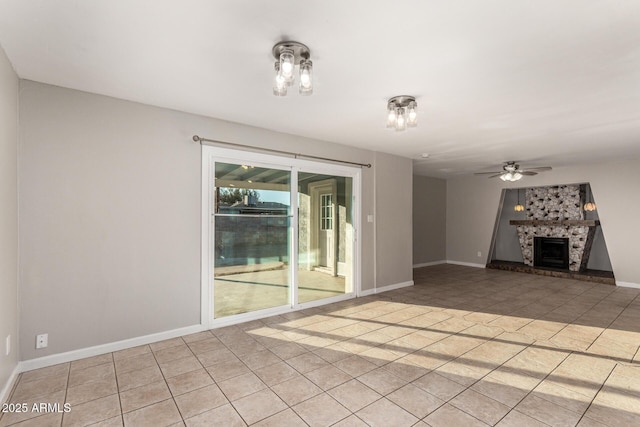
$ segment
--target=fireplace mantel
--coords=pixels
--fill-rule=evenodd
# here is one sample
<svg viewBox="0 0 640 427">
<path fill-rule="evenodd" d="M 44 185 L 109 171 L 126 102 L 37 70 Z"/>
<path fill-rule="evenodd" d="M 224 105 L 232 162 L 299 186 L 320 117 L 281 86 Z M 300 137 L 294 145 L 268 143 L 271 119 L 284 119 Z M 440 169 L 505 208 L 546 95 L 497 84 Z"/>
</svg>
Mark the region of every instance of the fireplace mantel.
<svg viewBox="0 0 640 427">
<path fill-rule="evenodd" d="M 601 224 L 599 220 L 510 220 L 510 225 L 523 226 L 578 226 L 595 227 Z"/>
</svg>

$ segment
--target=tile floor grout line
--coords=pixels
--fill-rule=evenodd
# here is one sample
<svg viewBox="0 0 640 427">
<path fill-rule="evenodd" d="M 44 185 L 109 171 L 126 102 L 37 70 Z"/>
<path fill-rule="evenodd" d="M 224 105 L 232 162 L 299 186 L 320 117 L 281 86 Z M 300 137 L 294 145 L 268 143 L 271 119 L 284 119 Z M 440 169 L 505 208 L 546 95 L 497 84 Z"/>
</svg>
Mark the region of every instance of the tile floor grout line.
<svg viewBox="0 0 640 427">
<path fill-rule="evenodd" d="M 216 385 L 234 411 L 243 421 L 247 425 L 249 425 L 242 416 L 237 409 L 230 398 L 220 386 L 218 382 L 213 377 L 206 368 L 204 368 Z M 251 373 L 255 375 L 252 369 L 241 359 L 238 356 L 232 349 L 228 347 L 226 343 L 216 336 L 217 339 L 223 344 L 224 348 L 231 352 L 237 360 L 245 366 Z M 238 400 L 252 395 L 262 390 L 258 390 L 251 393 L 247 395 L 237 399 Z M 223 382 L 246 374 L 240 374 L 226 379 L 221 382 Z M 247 333 L 244 331 L 240 331 L 244 334 Z M 183 417 L 183 422 L 186 421 Z M 271 388 L 267 386 L 268 390 Z M 263 381 L 260 379 L 261 383 Z"/>
<path fill-rule="evenodd" d="M 617 362 L 602 383 L 600 387 L 596 393 L 595 393 L 588 406 L 585 410 L 576 424 L 576 425 L 579 424 L 586 415 L 589 410 L 593 404 L 593 403 L 604 386 L 618 365 Z"/>
<path fill-rule="evenodd" d="M 176 400 L 174 395 L 169 386 L 168 381 L 164 373 L 160 367 L 159 363 L 153 350 L 151 352 L 161 373 L 164 383 L 167 388 L 169 392 L 170 398 L 175 406 L 181 419 L 184 424 L 185 422 L 185 418 Z M 159 402 L 155 402 L 151 404 L 146 406 L 147 407 L 163 401 L 163 400 Z M 187 348 L 191 351 L 191 350 L 187 344 Z M 137 408 L 136 410 L 143 409 L 141 408 Z M 124 419 L 124 413 L 123 416 Z M 175 359 L 178 360 L 180 359 Z"/>
<path fill-rule="evenodd" d="M 116 385 L 116 392 L 118 396 L 118 401 L 120 409 L 120 418 L 122 422 L 123 427 L 124 425 L 124 416 L 122 406 L 121 394 L 120 393 L 118 378 L 117 373 L 117 369 L 114 352 L 111 352 L 114 366 L 114 374 Z"/>
<path fill-rule="evenodd" d="M 570 322 L 563 328 L 547 339 L 550 341 L 555 337 L 562 332 L 568 327 L 575 324 L 575 322 L 579 319 L 586 313 L 590 311 L 597 305 L 605 299 L 606 299 L 608 295 L 599 300 L 593 304 L 585 311 L 579 316 L 575 318 Z M 571 300 L 572 301 L 576 299 L 581 295 L 582 295 L 588 291 L 585 291 Z M 576 326 L 580 326 L 582 325 L 578 325 Z"/>
<path fill-rule="evenodd" d="M 160 367 L 160 363 L 158 361 L 154 350 L 149 345 L 150 352 L 155 361 L 156 365 L 162 376 L 163 381 L 169 392 L 170 398 L 168 399 L 164 399 L 158 402 L 154 402 L 128 412 L 128 414 L 139 410 L 145 408 L 152 406 L 156 404 L 164 402 L 171 399 L 174 404 L 183 423 L 186 421 L 180 410 L 180 408 L 175 400 L 175 397 L 172 392 L 167 381 L 165 374 Z M 125 391 L 135 390 L 137 388 L 143 387 L 153 383 L 150 383 L 131 389 Z M 186 343 L 182 337 L 178 337 L 181 339 L 182 343 L 186 345 Z M 123 424 L 124 426 L 124 412 L 122 412 Z M 173 348 L 178 346 L 168 347 L 166 348 Z M 187 344 L 187 348 L 191 351 L 191 350 Z M 118 392 L 119 396 L 120 396 L 120 391 Z M 173 360 L 179 360 L 178 358 Z M 161 349 L 160 351 L 165 349 Z"/>
<path fill-rule="evenodd" d="M 557 368 L 561 365 L 571 356 L 576 353 L 570 350 L 565 357 L 546 375 L 537 383 L 535 387 L 530 390 L 514 407 L 514 410 L 516 406 L 517 406 L 532 393 L 536 390 L 535 389 L 554 373 Z M 559 406 L 572 412 L 576 413 L 578 412 L 573 411 L 555 403 L 541 397 L 541 399 L 545 400 L 550 403 L 554 405 Z M 533 418 L 535 417 L 530 417 Z"/>
<path fill-rule="evenodd" d="M 606 330 L 608 330 L 610 326 L 614 323 L 631 304 L 638 296 L 635 297 L 635 298 L 628 302 L 625 306 L 616 317 L 612 321 L 608 323 L 606 327 L 603 327 L 600 333 L 593 341 L 585 351 L 589 351 L 589 350 Z M 633 357 L 631 359 L 633 362 Z"/>
<path fill-rule="evenodd" d="M 71 366 L 72 362 L 68 362 L 69 366 L 69 370 L 68 370 L 66 386 L 65 391 L 65 396 L 64 401 L 66 404 L 67 400 L 68 392 L 70 382 L 71 374 Z M 62 427 L 67 414 L 65 413 L 64 412 L 60 421 L 60 426 Z M 115 363 L 114 365 L 114 377 L 115 375 Z"/>
<path fill-rule="evenodd" d="M 573 352 L 569 352 L 549 373 L 545 375 L 545 377 L 538 381 L 536 385 L 529 391 L 511 408 L 509 412 L 502 417 L 496 424 L 503 420 L 511 411 L 515 410 L 518 412 L 516 408 L 519 404 L 523 401 L 543 382 L 565 361 L 566 361 Z M 548 424 L 543 421 L 541 421 L 534 417 L 524 414 L 536 420 L 548 425 Z M 531 346 L 527 346 L 524 350 Z M 537 378 L 531 377 L 535 379 Z"/>
<path fill-rule="evenodd" d="M 631 360 L 631 364 L 635 364 L 640 363 L 640 345 L 639 345 L 637 350 L 634 356 Z M 638 365 L 639 367 L 640 365 L 640 364 Z M 639 360 L 636 360 L 637 359 Z"/>
<path fill-rule="evenodd" d="M 531 346 L 531 344 L 525 346 L 517 353 L 502 363 L 497 367 L 493 369 L 483 376 L 472 383 L 468 386 L 458 383 L 454 380 L 449 380 L 454 382 L 466 388 L 455 395 L 447 401 L 444 401 L 443 405 L 439 407 L 444 406 L 444 404 L 448 403 L 466 391 L 471 389 L 471 387 L 479 382 L 501 367 L 509 361 L 517 356 L 523 352 Z M 504 405 L 504 403 L 498 401 L 489 396 L 487 396 L 480 392 L 476 392 L 488 398 Z M 455 407 L 461 411 L 477 419 L 474 415 L 468 413 L 462 409 L 452 404 L 451 405 Z M 436 370 L 431 371 L 441 376 L 442 376 L 436 372 Z M 515 408 L 515 406 L 510 409 L 509 412 Z M 523 397 L 516 405 L 525 398 Z M 465 353 L 458 357 L 462 357 Z M 483 423 L 485 421 L 479 420 Z M 471 390 L 474 391 L 476 390 Z"/>
</svg>

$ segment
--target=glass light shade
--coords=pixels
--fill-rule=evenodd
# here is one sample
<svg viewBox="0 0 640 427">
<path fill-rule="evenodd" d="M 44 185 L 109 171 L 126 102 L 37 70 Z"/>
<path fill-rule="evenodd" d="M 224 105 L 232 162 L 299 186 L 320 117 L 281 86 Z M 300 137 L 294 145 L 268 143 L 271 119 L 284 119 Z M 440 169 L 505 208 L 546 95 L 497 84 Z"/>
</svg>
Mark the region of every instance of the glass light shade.
<svg viewBox="0 0 640 427">
<path fill-rule="evenodd" d="M 280 64 L 277 60 L 274 67 L 275 69 L 274 85 L 273 88 L 273 94 L 276 96 L 286 96 L 287 92 L 287 85 L 285 79 L 282 75 L 280 71 Z"/>
<path fill-rule="evenodd" d="M 300 63 L 300 78 L 299 93 L 302 95 L 310 95 L 313 93 L 312 68 L 312 61 L 308 60 L 305 60 Z"/>
<path fill-rule="evenodd" d="M 513 175 L 511 172 L 509 172 L 502 174 L 500 177 L 501 180 L 506 182 L 507 181 L 512 181 Z"/>
<path fill-rule="evenodd" d="M 520 180 L 523 176 L 521 173 L 517 172 L 514 172 L 511 179 L 512 182 Z"/>
<path fill-rule="evenodd" d="M 584 210 L 587 211 L 595 211 L 596 209 L 596 204 L 593 202 L 589 202 L 584 205 Z"/>
<path fill-rule="evenodd" d="M 294 80 L 295 59 L 293 51 L 284 49 L 280 56 L 280 71 L 285 80 L 288 84 L 292 84 Z"/>
<path fill-rule="evenodd" d="M 417 126 L 417 106 L 415 102 L 410 102 L 407 108 L 407 124 L 409 127 L 413 127 Z"/>
<path fill-rule="evenodd" d="M 388 107 L 387 118 L 387 128 L 394 128 L 396 124 L 396 117 L 397 119 L 396 112 L 396 108 L 395 106 L 390 104 Z"/>
<path fill-rule="evenodd" d="M 395 130 L 398 131 L 402 131 L 406 130 L 407 123 L 406 118 L 406 114 L 404 108 L 399 107 L 397 108 L 396 109 L 396 117 Z"/>
<path fill-rule="evenodd" d="M 514 206 L 514 211 L 516 212 L 520 212 L 524 211 L 524 206 L 520 204 L 518 204 Z"/>
</svg>

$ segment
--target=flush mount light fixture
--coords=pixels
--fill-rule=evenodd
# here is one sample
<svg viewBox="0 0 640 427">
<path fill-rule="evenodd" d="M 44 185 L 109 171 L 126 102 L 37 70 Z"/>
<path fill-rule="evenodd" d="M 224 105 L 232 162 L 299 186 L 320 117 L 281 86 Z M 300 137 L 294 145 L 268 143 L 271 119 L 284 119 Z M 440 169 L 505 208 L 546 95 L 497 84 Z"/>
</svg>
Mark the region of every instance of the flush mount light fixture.
<svg viewBox="0 0 640 427">
<path fill-rule="evenodd" d="M 274 67 L 275 69 L 275 78 L 273 90 L 273 94 L 277 96 L 287 96 L 287 88 L 292 86 L 295 82 L 295 67 L 299 66 L 299 93 L 302 95 L 311 95 L 313 92 L 313 82 L 312 77 L 313 69 L 313 65 L 310 59 L 310 51 L 308 47 L 301 43 L 293 41 L 285 41 L 276 44 L 271 51 L 276 60 Z"/>
<path fill-rule="evenodd" d="M 413 127 L 417 126 L 417 104 L 415 97 L 404 95 L 402 96 L 397 96 L 389 99 L 387 105 L 387 128 L 393 128 L 397 131 L 404 131 L 408 127 Z"/>
</svg>

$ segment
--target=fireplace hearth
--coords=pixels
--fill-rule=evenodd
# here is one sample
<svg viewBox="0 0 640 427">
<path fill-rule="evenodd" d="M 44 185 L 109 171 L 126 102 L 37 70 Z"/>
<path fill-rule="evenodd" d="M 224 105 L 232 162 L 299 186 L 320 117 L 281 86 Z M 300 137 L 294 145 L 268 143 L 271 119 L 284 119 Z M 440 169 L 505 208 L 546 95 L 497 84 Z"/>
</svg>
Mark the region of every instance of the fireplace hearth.
<svg viewBox="0 0 640 427">
<path fill-rule="evenodd" d="M 534 267 L 541 267 L 569 270 L 569 238 L 543 237 L 534 237 Z"/>
</svg>

